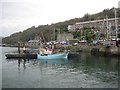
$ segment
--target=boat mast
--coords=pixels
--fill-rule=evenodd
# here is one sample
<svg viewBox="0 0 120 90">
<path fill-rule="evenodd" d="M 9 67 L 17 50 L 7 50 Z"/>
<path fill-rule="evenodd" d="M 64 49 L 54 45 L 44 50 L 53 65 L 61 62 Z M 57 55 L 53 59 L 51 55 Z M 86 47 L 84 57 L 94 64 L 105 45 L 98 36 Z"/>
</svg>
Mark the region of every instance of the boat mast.
<svg viewBox="0 0 120 90">
<path fill-rule="evenodd" d="M 58 41 L 61 42 L 60 38 L 61 36 L 60 28 L 58 28 L 58 37 L 59 37 Z"/>
<path fill-rule="evenodd" d="M 110 40 L 112 40 L 112 35 L 111 26 L 111 22 L 109 25 L 109 30 Z"/>
<path fill-rule="evenodd" d="M 39 37 L 40 48 L 43 48 L 42 41 L 41 42 L 41 37 Z"/>
<path fill-rule="evenodd" d="M 55 27 L 54 29 L 54 33 L 53 31 L 54 37 L 54 42 L 55 40 Z"/>
<path fill-rule="evenodd" d="M 117 37 L 117 32 L 118 34 L 117 29 L 118 31 L 117 26 L 118 28 L 117 23 L 117 18 L 116 17 L 117 17 L 116 13 L 116 9 L 114 9 L 115 13 L 115 23 L 116 33 L 116 41 L 118 36 Z"/>
<path fill-rule="evenodd" d="M 61 35 L 60 28 L 58 29 L 59 31 L 59 35 Z"/>
<path fill-rule="evenodd" d="M 109 33 L 108 28 L 108 16 L 106 14 L 106 21 L 107 31 L 106 35 L 107 35 L 106 39 L 108 40 L 109 38 L 108 31 Z"/>
<path fill-rule="evenodd" d="M 80 30 L 81 32 L 81 42 L 82 40 L 82 29 Z"/>
</svg>

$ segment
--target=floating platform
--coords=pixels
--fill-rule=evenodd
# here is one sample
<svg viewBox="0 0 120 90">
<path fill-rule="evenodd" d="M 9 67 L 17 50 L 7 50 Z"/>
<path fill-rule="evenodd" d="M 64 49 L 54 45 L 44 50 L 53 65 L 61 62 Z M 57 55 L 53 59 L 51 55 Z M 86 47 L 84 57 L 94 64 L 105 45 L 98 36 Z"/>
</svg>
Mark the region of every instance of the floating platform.
<svg viewBox="0 0 120 90">
<path fill-rule="evenodd" d="M 6 59 L 20 59 L 18 58 L 25 59 L 37 59 L 37 54 L 28 54 L 24 53 L 26 54 L 8 54 L 4 55 L 6 56 Z M 70 58 L 74 58 L 79 57 L 79 54 L 73 54 L 69 53 L 68 56 L 68 60 Z"/>
<path fill-rule="evenodd" d="M 6 54 L 5 57 L 6 55 L 6 59 L 15 59 L 19 58 L 26 59 L 37 59 L 37 54 Z"/>
</svg>

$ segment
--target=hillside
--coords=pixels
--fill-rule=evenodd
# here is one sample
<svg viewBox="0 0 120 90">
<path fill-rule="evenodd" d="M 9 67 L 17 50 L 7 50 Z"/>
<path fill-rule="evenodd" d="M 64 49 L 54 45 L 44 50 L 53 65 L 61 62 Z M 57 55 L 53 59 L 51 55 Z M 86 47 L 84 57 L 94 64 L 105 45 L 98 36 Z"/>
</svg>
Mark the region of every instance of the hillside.
<svg viewBox="0 0 120 90">
<path fill-rule="evenodd" d="M 112 9 L 105 9 L 101 12 L 95 14 L 89 15 L 91 14 L 86 14 L 82 17 L 80 18 L 76 18 L 68 20 L 63 22 L 59 22 L 54 24 L 48 25 L 40 25 L 37 27 L 33 26 L 27 29 L 22 32 L 18 32 L 11 35 L 2 39 L 2 42 L 6 44 L 14 44 L 20 41 L 21 43 L 21 41 L 24 42 L 31 40 L 29 39 L 34 39 L 35 37 L 39 35 L 40 36 L 41 36 L 43 40 L 44 39 L 44 41 L 48 41 L 52 38 L 53 40 L 53 33 L 55 28 L 55 32 L 58 33 L 58 29 L 60 29 L 61 34 L 63 32 L 67 32 L 67 26 L 73 24 L 77 22 L 81 22 L 90 20 L 103 19 L 106 17 L 107 14 L 108 18 L 114 18 L 114 8 L 110 8 Z M 117 9 L 117 17 L 120 17 L 120 9 Z M 43 38 L 43 34 L 44 36 L 44 38 Z"/>
</svg>

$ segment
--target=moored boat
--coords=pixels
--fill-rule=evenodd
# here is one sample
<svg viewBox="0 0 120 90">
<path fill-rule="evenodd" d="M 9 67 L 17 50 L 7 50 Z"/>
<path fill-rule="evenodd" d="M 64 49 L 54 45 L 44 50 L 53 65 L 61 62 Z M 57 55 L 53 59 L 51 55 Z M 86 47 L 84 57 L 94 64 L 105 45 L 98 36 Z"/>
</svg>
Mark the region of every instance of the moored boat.
<svg viewBox="0 0 120 90">
<path fill-rule="evenodd" d="M 55 54 L 49 54 L 47 55 L 37 54 L 37 59 L 67 59 L 68 57 L 68 53 L 59 53 Z"/>
<path fill-rule="evenodd" d="M 67 59 L 68 57 L 68 53 L 61 53 L 57 54 L 50 54 L 46 55 L 38 54 L 7 54 L 5 55 L 7 59 L 15 59 L 19 58 L 30 59 L 47 59 L 45 60 L 52 59 Z"/>
</svg>

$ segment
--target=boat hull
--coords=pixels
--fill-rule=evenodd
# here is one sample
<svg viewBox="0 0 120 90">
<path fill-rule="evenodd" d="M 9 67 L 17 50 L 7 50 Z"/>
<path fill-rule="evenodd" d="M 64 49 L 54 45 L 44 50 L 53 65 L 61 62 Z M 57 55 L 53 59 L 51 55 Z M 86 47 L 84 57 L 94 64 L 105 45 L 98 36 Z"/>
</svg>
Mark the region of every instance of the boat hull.
<svg viewBox="0 0 120 90">
<path fill-rule="evenodd" d="M 37 59 L 43 59 L 41 60 L 46 59 L 67 59 L 68 57 L 68 53 L 58 53 L 60 54 L 55 54 L 45 55 L 37 54 Z"/>
</svg>

